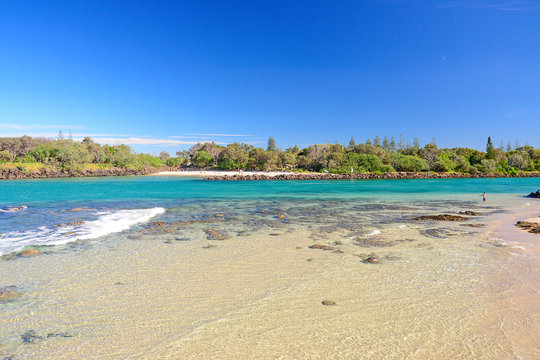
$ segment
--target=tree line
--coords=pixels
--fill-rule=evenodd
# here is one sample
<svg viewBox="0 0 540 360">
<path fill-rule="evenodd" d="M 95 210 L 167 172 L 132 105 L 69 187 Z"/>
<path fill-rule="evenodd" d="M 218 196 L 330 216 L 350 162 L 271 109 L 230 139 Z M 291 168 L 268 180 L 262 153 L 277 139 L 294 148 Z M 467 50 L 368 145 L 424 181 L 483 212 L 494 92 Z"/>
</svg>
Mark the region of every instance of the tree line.
<svg viewBox="0 0 540 360">
<path fill-rule="evenodd" d="M 0 138 L 0 163 L 36 163 L 54 166 L 65 171 L 76 170 L 88 165 L 125 167 L 136 168 L 170 166 L 188 168 L 234 170 L 258 170 L 262 171 L 277 170 L 328 172 L 336 173 L 385 172 L 403 171 L 412 172 L 432 171 L 436 172 L 489 173 L 499 172 L 513 174 L 519 171 L 540 171 L 540 150 L 528 145 L 520 146 L 516 143 L 514 147 L 501 145 L 495 148 L 489 136 L 485 152 L 469 148 L 438 148 L 434 139 L 422 147 L 417 139 L 405 144 L 401 135 L 397 142 L 392 138 L 384 137 L 382 141 L 378 136 L 358 145 L 352 137 L 348 145 L 334 144 L 316 144 L 300 149 L 297 145 L 283 150 L 277 147 L 275 139 L 270 136 L 266 149 L 243 143 L 234 143 L 224 146 L 211 142 L 194 144 L 190 149 L 176 152 L 176 158 L 163 150 L 158 156 L 136 153 L 128 145 L 100 145 L 88 137 L 79 142 L 70 138 L 66 139 L 61 136 L 56 140 L 25 136 L 9 138 Z"/>
</svg>

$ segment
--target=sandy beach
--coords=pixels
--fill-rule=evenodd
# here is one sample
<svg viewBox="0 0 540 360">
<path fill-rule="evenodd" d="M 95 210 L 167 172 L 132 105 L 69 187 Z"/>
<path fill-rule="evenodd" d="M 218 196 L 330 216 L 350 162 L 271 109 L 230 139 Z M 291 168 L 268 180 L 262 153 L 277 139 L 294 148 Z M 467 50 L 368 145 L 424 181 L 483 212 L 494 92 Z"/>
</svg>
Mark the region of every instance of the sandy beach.
<svg viewBox="0 0 540 360">
<path fill-rule="evenodd" d="M 251 171 L 247 172 L 243 171 L 223 171 L 221 170 L 217 171 L 203 170 L 198 171 L 166 171 L 150 174 L 147 176 L 168 176 L 191 177 L 209 177 L 226 176 L 230 177 L 232 176 L 253 175 L 255 176 L 260 175 L 264 176 L 273 177 L 280 175 L 284 175 L 295 174 L 291 172 L 277 171 L 270 172 L 258 171 Z"/>
</svg>

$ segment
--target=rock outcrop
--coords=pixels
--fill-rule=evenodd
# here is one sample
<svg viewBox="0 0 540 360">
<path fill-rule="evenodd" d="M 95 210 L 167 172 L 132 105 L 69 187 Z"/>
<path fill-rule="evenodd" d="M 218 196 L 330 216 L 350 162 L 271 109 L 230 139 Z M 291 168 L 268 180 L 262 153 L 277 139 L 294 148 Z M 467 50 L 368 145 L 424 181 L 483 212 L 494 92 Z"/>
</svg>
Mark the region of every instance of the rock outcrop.
<svg viewBox="0 0 540 360">
<path fill-rule="evenodd" d="M 376 179 L 438 179 L 461 178 L 492 178 L 515 177 L 540 177 L 540 172 L 534 172 L 520 173 L 516 175 L 512 175 L 497 173 L 481 173 L 475 174 L 453 173 L 402 172 L 376 173 L 346 173 L 342 174 L 324 173 L 291 173 L 275 175 L 275 176 L 257 173 L 258 174 L 251 174 L 248 172 L 243 172 L 245 173 L 232 175 L 222 175 L 207 177 L 204 180 L 217 181 L 232 181 L 255 180 L 353 180 Z"/>
</svg>

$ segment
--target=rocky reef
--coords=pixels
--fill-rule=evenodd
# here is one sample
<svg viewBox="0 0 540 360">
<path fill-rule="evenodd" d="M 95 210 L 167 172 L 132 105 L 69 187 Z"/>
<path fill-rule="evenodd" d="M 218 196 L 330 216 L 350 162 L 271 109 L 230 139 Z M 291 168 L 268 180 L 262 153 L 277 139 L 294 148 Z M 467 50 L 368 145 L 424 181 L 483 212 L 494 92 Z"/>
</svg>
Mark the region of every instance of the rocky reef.
<svg viewBox="0 0 540 360">
<path fill-rule="evenodd" d="M 537 192 L 531 192 L 528 196 L 528 197 L 535 198 L 540 198 L 540 190 L 535 191 Z"/>
<path fill-rule="evenodd" d="M 168 167 L 163 167 L 159 168 L 151 167 L 146 167 L 142 169 L 136 169 L 115 167 L 100 169 L 89 169 L 65 171 L 49 167 L 45 167 L 30 171 L 24 169 L 14 168 L 0 168 L 0 179 L 26 179 L 49 178 L 82 177 L 95 177 L 118 176 L 143 175 L 147 175 L 162 171 L 174 171 L 176 168 Z"/>
<path fill-rule="evenodd" d="M 346 173 L 342 174 L 324 173 L 291 173 L 275 175 L 267 174 L 251 174 L 248 172 L 243 172 L 245 173 L 232 175 L 221 175 L 206 177 L 205 180 L 218 181 L 262 180 L 353 180 L 376 179 L 436 179 L 459 178 L 491 178 L 514 177 L 540 177 L 540 172 L 536 172 L 520 173 L 514 176 L 500 173 L 480 173 L 476 174 L 454 173 L 400 172 L 378 173 Z"/>
</svg>

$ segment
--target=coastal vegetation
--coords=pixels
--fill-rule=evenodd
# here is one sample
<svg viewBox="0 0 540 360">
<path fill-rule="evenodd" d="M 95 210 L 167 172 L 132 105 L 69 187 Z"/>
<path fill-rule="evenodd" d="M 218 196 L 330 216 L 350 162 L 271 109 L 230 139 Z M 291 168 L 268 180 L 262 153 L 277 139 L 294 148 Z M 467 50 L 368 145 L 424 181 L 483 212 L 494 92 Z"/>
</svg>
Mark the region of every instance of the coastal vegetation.
<svg viewBox="0 0 540 360">
<path fill-rule="evenodd" d="M 88 137 L 78 141 L 64 137 L 60 134 L 57 140 L 25 136 L 8 138 L 0 138 L 0 169 L 17 169 L 25 171 L 34 171 L 46 168 L 68 173 L 116 168 L 139 170 L 151 168 L 160 169 L 164 167 L 233 170 L 257 170 L 262 171 L 279 170 L 339 173 L 394 172 L 426 172 L 476 174 L 481 173 L 497 173 L 516 175 L 520 172 L 540 171 L 540 150 L 528 145 L 511 147 L 510 145 L 495 148 L 489 136 L 485 152 L 469 148 L 439 148 L 434 140 L 422 147 L 417 139 L 406 144 L 401 136 L 398 142 L 385 136 L 382 141 L 379 136 L 358 145 L 352 137 L 348 145 L 335 144 L 314 144 L 301 149 L 297 145 L 283 150 L 277 147 L 275 139 L 270 137 L 266 149 L 243 143 L 234 143 L 223 146 L 212 142 L 195 144 L 188 150 L 176 152 L 176 157 L 171 157 L 169 153 L 163 151 L 157 156 L 134 152 L 132 148 L 126 145 L 101 145 Z"/>
</svg>

